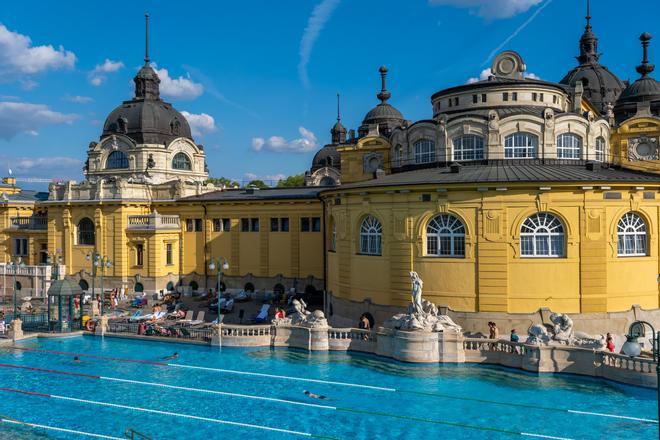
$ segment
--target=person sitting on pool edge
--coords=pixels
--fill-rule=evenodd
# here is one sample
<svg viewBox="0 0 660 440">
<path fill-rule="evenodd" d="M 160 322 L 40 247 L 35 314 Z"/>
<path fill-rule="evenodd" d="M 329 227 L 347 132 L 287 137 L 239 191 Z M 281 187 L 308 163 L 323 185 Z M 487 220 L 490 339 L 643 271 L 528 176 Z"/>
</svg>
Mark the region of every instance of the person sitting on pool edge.
<svg viewBox="0 0 660 440">
<path fill-rule="evenodd" d="M 311 392 L 307 390 L 304 390 L 304 394 L 309 397 L 312 398 L 321 400 L 325 400 L 328 399 L 327 396 L 321 395 L 316 394 Z"/>
</svg>

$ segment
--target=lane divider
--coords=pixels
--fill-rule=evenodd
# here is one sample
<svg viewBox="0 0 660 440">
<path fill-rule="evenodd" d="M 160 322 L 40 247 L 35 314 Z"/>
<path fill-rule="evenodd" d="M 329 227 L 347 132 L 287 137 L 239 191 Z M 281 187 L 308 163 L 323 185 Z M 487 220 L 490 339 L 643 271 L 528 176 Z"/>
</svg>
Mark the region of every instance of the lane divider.
<svg viewBox="0 0 660 440">
<path fill-rule="evenodd" d="M 225 425 L 282 433 L 314 438 L 333 439 L 330 437 L 320 436 L 305 432 L 291 430 L 266 426 L 205 417 L 188 414 L 172 412 L 132 406 L 70 397 L 15 389 L 4 387 L 0 387 L 0 391 L 10 392 L 20 394 L 50 398 L 58 400 L 68 401 L 90 405 L 123 409 L 140 412 L 170 416 L 180 418 L 202 421 Z"/>
<path fill-rule="evenodd" d="M 71 434 L 75 434 L 83 436 L 102 439 L 115 440 L 126 440 L 126 438 L 117 437 L 111 436 L 64 428 L 51 426 L 32 423 L 10 419 L 0 417 L 0 423 L 12 424 L 20 426 L 24 426 L 32 428 L 66 433 Z"/>
<path fill-rule="evenodd" d="M 550 439 L 571 440 L 558 437 L 525 433 L 515 431 L 447 421 L 394 414 L 381 412 L 307 403 L 267 397 L 233 393 L 203 389 L 170 385 L 126 379 L 75 373 L 63 372 L 56 370 L 7 364 L 0 364 L 0 367 L 19 369 L 54 374 L 61 374 L 99 380 L 105 380 L 142 385 L 168 388 L 182 390 L 262 400 L 312 407 L 343 412 L 387 417 L 397 419 L 444 425 L 479 430 L 527 436 L 536 436 Z M 19 390 L 8 388 L 0 388 L 0 390 L 13 392 L 41 397 L 53 397 L 71 401 L 88 402 L 84 400 L 29 391 Z M 122 405 L 95 402 L 109 406 L 134 409 L 134 407 L 126 407 Z M 195 416 L 189 416 L 201 420 L 208 420 Z M 157 411 L 146 409 L 144 411 Z M 160 412 L 165 414 L 169 412 Z"/>
<path fill-rule="evenodd" d="M 122 358 L 110 357 L 80 353 L 76 353 L 47 350 L 16 346 L 11 346 L 6 348 L 50 354 L 84 357 L 119 362 L 126 362 L 153 365 L 163 367 L 171 367 L 240 375 L 261 377 L 341 386 L 361 388 L 389 392 L 395 392 L 458 400 L 471 401 L 497 405 L 519 407 L 594 416 L 598 417 L 622 419 L 648 423 L 658 424 L 658 420 L 613 414 L 592 412 L 559 408 L 530 405 L 453 395 L 383 387 L 345 382 L 340 382 L 317 379 L 259 373 L 181 364 Z M 70 373 L 74 375 L 86 376 L 81 373 Z"/>
</svg>

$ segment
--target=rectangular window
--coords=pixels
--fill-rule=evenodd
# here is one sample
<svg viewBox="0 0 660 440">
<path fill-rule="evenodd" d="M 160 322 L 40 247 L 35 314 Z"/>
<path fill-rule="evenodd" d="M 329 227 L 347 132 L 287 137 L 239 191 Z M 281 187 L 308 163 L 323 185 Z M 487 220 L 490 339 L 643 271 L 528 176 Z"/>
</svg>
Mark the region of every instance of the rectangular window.
<svg viewBox="0 0 660 440">
<path fill-rule="evenodd" d="M 487 102 L 487 94 L 482 94 L 481 97 L 482 102 Z"/>
<path fill-rule="evenodd" d="M 213 231 L 216 232 L 220 232 L 223 230 L 222 227 L 222 223 L 221 219 L 216 219 L 213 219 Z"/>
<path fill-rule="evenodd" d="M 166 246 L 166 265 L 172 265 L 173 263 L 173 247 L 171 243 L 167 243 Z"/>
<path fill-rule="evenodd" d="M 540 101 L 543 102 L 544 100 L 544 93 L 540 93 Z"/>
<path fill-rule="evenodd" d="M 279 232 L 279 219 L 277 218 L 272 218 L 270 219 L 271 225 L 271 232 Z"/>
<path fill-rule="evenodd" d="M 459 97 L 455 97 L 454 100 L 454 105 L 457 106 L 459 105 Z"/>
<path fill-rule="evenodd" d="M 533 92 L 532 95 L 532 99 L 533 101 L 537 101 L 537 98 L 538 96 L 536 92 Z"/>
<path fill-rule="evenodd" d="M 557 102 L 557 96 L 555 95 L 553 95 L 553 104 L 556 104 Z"/>
<path fill-rule="evenodd" d="M 518 95 L 517 97 L 517 92 L 512 92 L 512 99 L 513 101 L 517 101 Z"/>
<path fill-rule="evenodd" d="M 448 100 L 448 106 L 451 107 L 452 107 L 452 102 L 451 98 L 449 99 Z"/>
<path fill-rule="evenodd" d="M 309 232 L 310 230 L 310 218 L 304 217 L 302 218 L 301 219 L 301 232 Z"/>
<path fill-rule="evenodd" d="M 144 245 L 142 244 L 137 244 L 136 247 L 136 266 L 143 266 L 144 258 Z"/>
<path fill-rule="evenodd" d="M 242 218 L 241 221 L 241 232 L 249 232 L 250 230 L 250 219 L 244 218 Z"/>
<path fill-rule="evenodd" d="M 476 95 L 473 95 L 473 103 L 477 103 L 478 101 L 478 95 L 474 94 Z"/>
<path fill-rule="evenodd" d="M 222 221 L 222 225 L 224 233 L 225 232 L 230 232 L 231 230 L 231 219 L 227 218 L 223 218 Z"/>
<path fill-rule="evenodd" d="M 503 101 L 507 101 L 509 100 L 509 96 L 508 92 L 504 92 L 503 95 Z"/>
<path fill-rule="evenodd" d="M 198 232 L 202 231 L 203 223 L 202 224 L 202 219 L 186 219 L 186 231 L 189 232 Z"/>
<path fill-rule="evenodd" d="M 314 217 L 311 219 L 312 227 L 312 232 L 320 232 L 321 230 L 321 221 L 320 217 Z"/>
<path fill-rule="evenodd" d="M 289 218 L 281 218 L 280 221 L 280 231 L 283 232 L 289 232 Z"/>
<path fill-rule="evenodd" d="M 195 219 L 195 230 L 196 232 L 200 232 L 203 230 L 203 226 L 202 219 Z"/>
<path fill-rule="evenodd" d="M 259 232 L 259 218 L 251 218 L 250 225 L 251 223 L 251 231 L 254 232 Z"/>
<path fill-rule="evenodd" d="M 15 238 L 14 241 L 14 245 L 13 249 L 14 253 L 14 256 L 21 256 L 23 257 L 28 255 L 28 239 L 26 238 Z"/>
</svg>

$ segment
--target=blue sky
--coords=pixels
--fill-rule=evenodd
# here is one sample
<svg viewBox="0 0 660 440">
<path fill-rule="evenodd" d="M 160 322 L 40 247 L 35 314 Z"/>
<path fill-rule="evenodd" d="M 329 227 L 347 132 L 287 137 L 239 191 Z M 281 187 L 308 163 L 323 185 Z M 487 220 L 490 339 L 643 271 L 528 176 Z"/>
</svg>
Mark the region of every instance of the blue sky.
<svg viewBox="0 0 660 440">
<path fill-rule="evenodd" d="M 246 180 L 256 177 L 267 180 L 307 170 L 315 151 L 329 141 L 329 130 L 336 116 L 336 92 L 342 94 L 342 120 L 348 128 L 357 128 L 366 112 L 377 103 L 379 65 L 389 66 L 388 87 L 392 94 L 391 102 L 411 121 L 431 117 L 430 96 L 438 90 L 467 82 L 490 65 L 489 55 L 498 47 L 520 51 L 529 71 L 544 80 L 557 81 L 574 66 L 586 8 L 581 0 L 396 0 L 198 1 L 117 0 L 104 4 L 87 1 L 29 1 L 4 3 L 0 19 L 0 174 L 5 175 L 11 166 L 15 176 L 81 180 L 81 169 L 89 142 L 98 140 L 104 119 L 113 108 L 132 94 L 131 80 L 143 60 L 144 11 L 150 11 L 150 54 L 161 74 L 163 96 L 191 119 L 197 142 L 205 145 L 211 175 Z M 638 37 L 644 30 L 658 35 L 660 2 L 625 2 L 617 0 L 592 0 L 593 28 L 600 40 L 601 61 L 623 79 L 636 79 L 634 68 L 642 57 Z M 654 40 L 650 52 L 652 60 L 660 64 L 659 40 Z"/>
</svg>

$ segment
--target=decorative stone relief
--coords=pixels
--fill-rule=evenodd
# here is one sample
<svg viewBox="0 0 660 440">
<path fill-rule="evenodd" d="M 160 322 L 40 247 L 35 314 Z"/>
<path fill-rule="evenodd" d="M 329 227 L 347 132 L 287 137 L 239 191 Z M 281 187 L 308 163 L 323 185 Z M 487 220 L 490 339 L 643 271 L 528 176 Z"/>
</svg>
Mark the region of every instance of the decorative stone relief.
<svg viewBox="0 0 660 440">
<path fill-rule="evenodd" d="M 628 141 L 628 158 L 630 161 L 649 160 L 658 160 L 658 139 L 645 136 L 641 136 L 636 138 L 630 138 Z"/>
<path fill-rule="evenodd" d="M 384 160 L 382 153 L 373 152 L 363 155 L 363 173 L 372 173 L 379 169 L 382 169 Z"/>
</svg>

